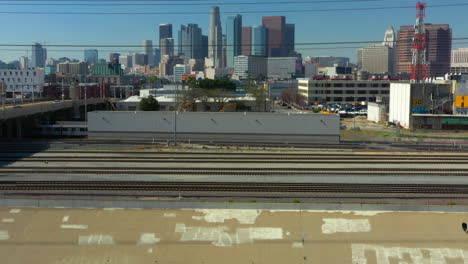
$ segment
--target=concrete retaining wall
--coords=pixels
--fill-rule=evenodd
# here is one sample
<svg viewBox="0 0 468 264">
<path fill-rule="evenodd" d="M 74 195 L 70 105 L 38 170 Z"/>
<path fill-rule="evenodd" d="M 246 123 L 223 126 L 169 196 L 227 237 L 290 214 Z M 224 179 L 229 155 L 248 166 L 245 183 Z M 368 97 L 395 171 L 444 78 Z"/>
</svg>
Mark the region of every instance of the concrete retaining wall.
<svg viewBox="0 0 468 264">
<path fill-rule="evenodd" d="M 339 127 L 339 115 L 312 114 L 254 113 L 224 113 L 202 112 L 179 113 L 169 112 L 88 112 L 88 134 L 90 138 L 142 139 L 171 140 L 176 129 L 178 139 L 186 141 L 239 142 L 300 143 L 318 142 L 323 143 L 338 143 L 340 134 Z"/>
</svg>

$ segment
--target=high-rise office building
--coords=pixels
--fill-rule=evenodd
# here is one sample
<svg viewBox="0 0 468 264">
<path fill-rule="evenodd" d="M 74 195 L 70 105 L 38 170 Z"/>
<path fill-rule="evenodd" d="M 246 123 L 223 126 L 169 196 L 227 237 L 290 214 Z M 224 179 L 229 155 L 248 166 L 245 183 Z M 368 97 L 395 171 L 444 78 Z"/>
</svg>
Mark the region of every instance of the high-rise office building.
<svg viewBox="0 0 468 264">
<path fill-rule="evenodd" d="M 286 52 L 288 51 L 285 49 L 286 31 L 286 25 L 284 16 L 267 16 L 262 18 L 263 27 L 267 28 L 268 32 L 268 57 L 283 57 L 287 55 Z"/>
<path fill-rule="evenodd" d="M 225 68 L 227 64 L 227 37 L 226 35 L 222 35 L 222 54 L 220 62 L 220 66 L 221 68 Z"/>
<path fill-rule="evenodd" d="M 285 39 L 285 50 L 286 56 L 293 56 L 295 51 L 295 24 L 286 24 Z"/>
<path fill-rule="evenodd" d="M 125 68 L 129 68 L 133 67 L 133 59 L 132 55 L 128 54 L 127 55 L 123 55 L 119 56 L 119 63 L 125 67 Z"/>
<path fill-rule="evenodd" d="M 20 63 L 20 67 L 21 69 L 25 69 L 29 68 L 29 58 L 24 56 L 23 56 L 19 58 Z"/>
<path fill-rule="evenodd" d="M 158 48 L 154 48 L 154 56 L 153 65 L 158 65 L 160 61 L 160 49 Z"/>
<path fill-rule="evenodd" d="M 181 28 L 179 31 L 179 36 L 178 55 L 185 55 L 185 63 L 188 63 L 190 59 L 204 59 L 203 54 L 202 47 L 203 43 L 202 34 L 202 29 L 196 24 L 189 24 L 186 26 L 181 24 Z"/>
<path fill-rule="evenodd" d="M 444 76 L 445 74 L 450 72 L 451 52 L 452 46 L 452 31 L 448 24 L 425 24 L 426 33 L 427 47 L 426 59 L 427 65 L 427 77 L 437 77 Z M 409 25 L 405 26 L 401 26 L 398 33 L 397 48 L 397 72 L 403 74 L 409 74 L 412 63 L 413 50 L 413 41 L 415 30 L 414 25 Z"/>
<path fill-rule="evenodd" d="M 208 40 L 209 44 L 208 51 L 208 57 L 213 59 L 215 69 L 221 67 L 221 62 L 223 54 L 223 39 L 221 22 L 220 18 L 219 7 L 215 6 L 211 8 Z"/>
<path fill-rule="evenodd" d="M 160 46 L 160 48 L 161 60 L 165 55 L 172 56 L 174 55 L 174 39 L 172 38 L 163 38 L 165 39 L 161 39 Z"/>
<path fill-rule="evenodd" d="M 250 56 L 252 53 L 252 27 L 242 27 L 242 41 L 241 54 L 245 56 Z"/>
<path fill-rule="evenodd" d="M 159 40 L 161 40 L 167 38 L 173 38 L 172 29 L 172 24 L 160 24 L 159 27 Z"/>
<path fill-rule="evenodd" d="M 360 70 L 373 74 L 389 74 L 393 73 L 394 58 L 393 55 L 393 49 L 386 45 L 375 45 L 360 49 L 358 53 L 360 64 Z"/>
<path fill-rule="evenodd" d="M 312 57 L 311 59 L 314 63 L 318 63 L 320 67 L 334 67 L 335 65 L 340 66 L 348 66 L 350 61 L 349 58 L 345 57 L 324 56 L 323 56 L 320 56 L 316 57 Z"/>
<path fill-rule="evenodd" d="M 89 64 L 97 64 L 98 62 L 98 50 L 92 49 L 88 49 L 84 51 L 84 62 L 87 62 Z"/>
<path fill-rule="evenodd" d="M 133 67 L 138 66 L 144 66 L 145 64 L 145 54 L 139 53 L 133 53 L 131 54 L 132 58 L 132 63 Z"/>
<path fill-rule="evenodd" d="M 259 56 L 268 56 L 268 30 L 264 27 L 260 25 L 252 27 L 252 55 Z"/>
<path fill-rule="evenodd" d="M 234 67 L 234 57 L 240 55 L 241 55 L 242 35 L 242 15 L 237 15 L 235 16 L 230 16 L 227 18 L 226 27 L 225 32 L 226 30 L 226 67 Z"/>
<path fill-rule="evenodd" d="M 153 65 L 154 63 L 154 55 L 153 44 L 152 40 L 144 40 L 143 43 L 143 53 L 145 56 L 145 64 L 148 65 Z"/>
<path fill-rule="evenodd" d="M 163 39 L 171 39 L 173 38 L 172 29 L 172 24 L 160 24 L 159 27 L 159 42 L 157 42 L 161 45 Z M 160 46 L 160 54 L 159 55 L 161 59 L 164 55 L 168 55 L 166 54 L 161 53 L 162 52 L 162 48 Z"/>
<path fill-rule="evenodd" d="M 120 54 L 118 53 L 111 53 L 109 56 L 109 61 L 112 63 L 119 63 L 119 58 Z"/>
<path fill-rule="evenodd" d="M 202 47 L 201 51 L 202 53 L 202 57 L 203 59 L 208 57 L 208 36 L 206 35 L 202 35 Z"/>
<path fill-rule="evenodd" d="M 396 44 L 397 41 L 395 32 L 393 26 L 390 25 L 387 29 L 384 36 L 384 40 L 382 44 L 383 45 L 389 46 L 391 48 L 395 48 Z"/>
<path fill-rule="evenodd" d="M 30 67 L 34 68 L 37 67 L 43 67 L 45 66 L 45 62 L 47 59 L 47 50 L 44 48 L 43 48 L 41 44 L 37 43 L 35 43 L 32 47 L 32 54 L 31 58 Z"/>
</svg>

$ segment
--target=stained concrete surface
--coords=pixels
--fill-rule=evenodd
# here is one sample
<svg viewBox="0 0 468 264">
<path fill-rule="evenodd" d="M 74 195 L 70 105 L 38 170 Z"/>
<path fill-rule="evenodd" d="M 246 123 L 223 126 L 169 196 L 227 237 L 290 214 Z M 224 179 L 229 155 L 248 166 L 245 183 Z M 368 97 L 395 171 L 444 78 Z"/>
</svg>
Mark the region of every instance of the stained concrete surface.
<svg viewBox="0 0 468 264">
<path fill-rule="evenodd" d="M 461 222 L 468 222 L 468 213 L 348 211 L 309 211 L 250 209 L 181 209 L 161 210 L 105 208 L 95 209 L 2 207 L 0 211 L 0 247 L 1 263 L 50 263 L 54 264 L 105 263 L 293 263 L 387 263 L 468 263 L 468 235 L 462 231 Z"/>
</svg>

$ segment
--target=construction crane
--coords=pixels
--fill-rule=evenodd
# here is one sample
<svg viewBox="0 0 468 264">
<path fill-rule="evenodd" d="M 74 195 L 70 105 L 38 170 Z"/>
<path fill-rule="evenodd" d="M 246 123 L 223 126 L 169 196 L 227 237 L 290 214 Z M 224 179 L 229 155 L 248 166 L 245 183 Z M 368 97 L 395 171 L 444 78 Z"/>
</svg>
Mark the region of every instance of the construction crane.
<svg viewBox="0 0 468 264">
<path fill-rule="evenodd" d="M 427 43 L 426 32 L 424 22 L 425 16 L 426 2 L 418 2 L 416 5 L 416 18 L 415 31 L 413 39 L 412 60 L 411 69 L 411 80 L 417 83 L 422 82 L 427 76 L 427 66 L 426 55 Z"/>
</svg>

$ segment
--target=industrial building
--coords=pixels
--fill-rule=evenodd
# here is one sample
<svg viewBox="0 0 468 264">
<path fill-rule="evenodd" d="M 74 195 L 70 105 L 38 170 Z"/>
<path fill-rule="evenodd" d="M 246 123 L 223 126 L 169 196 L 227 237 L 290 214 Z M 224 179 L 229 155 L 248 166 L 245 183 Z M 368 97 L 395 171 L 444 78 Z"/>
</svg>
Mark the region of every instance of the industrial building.
<svg viewBox="0 0 468 264">
<path fill-rule="evenodd" d="M 451 73 L 468 73 L 468 48 L 461 48 L 456 50 L 452 50 L 451 63 Z"/>
<path fill-rule="evenodd" d="M 371 81 L 367 80 L 363 81 L 349 80 L 325 80 L 301 79 L 298 82 L 299 94 L 303 96 L 305 100 L 305 104 L 309 105 L 315 102 L 326 103 L 351 103 L 372 102 L 376 102 L 378 97 L 382 100 L 388 100 L 390 88 L 390 81 Z"/>
<path fill-rule="evenodd" d="M 323 114 L 259 113 L 248 113 L 178 112 L 98 112 L 88 112 L 88 136 L 92 139 L 106 138 L 119 139 L 146 139 L 158 141 L 173 141 L 175 133 L 177 141 L 192 142 L 200 141 L 209 142 L 231 142 L 280 143 L 339 143 L 340 137 L 339 115 Z"/>
<path fill-rule="evenodd" d="M 450 76 L 448 80 L 433 81 L 432 83 L 392 83 L 390 89 L 390 98 L 389 121 L 409 129 L 468 129 L 468 76 L 464 75 Z"/>
<path fill-rule="evenodd" d="M 22 93 L 20 94 L 41 93 L 44 86 L 44 70 L 40 69 L 30 69 L 0 69 L 0 80 L 4 83 L 6 92 L 8 97 L 12 97 L 13 93 L 17 94 Z"/>
</svg>

